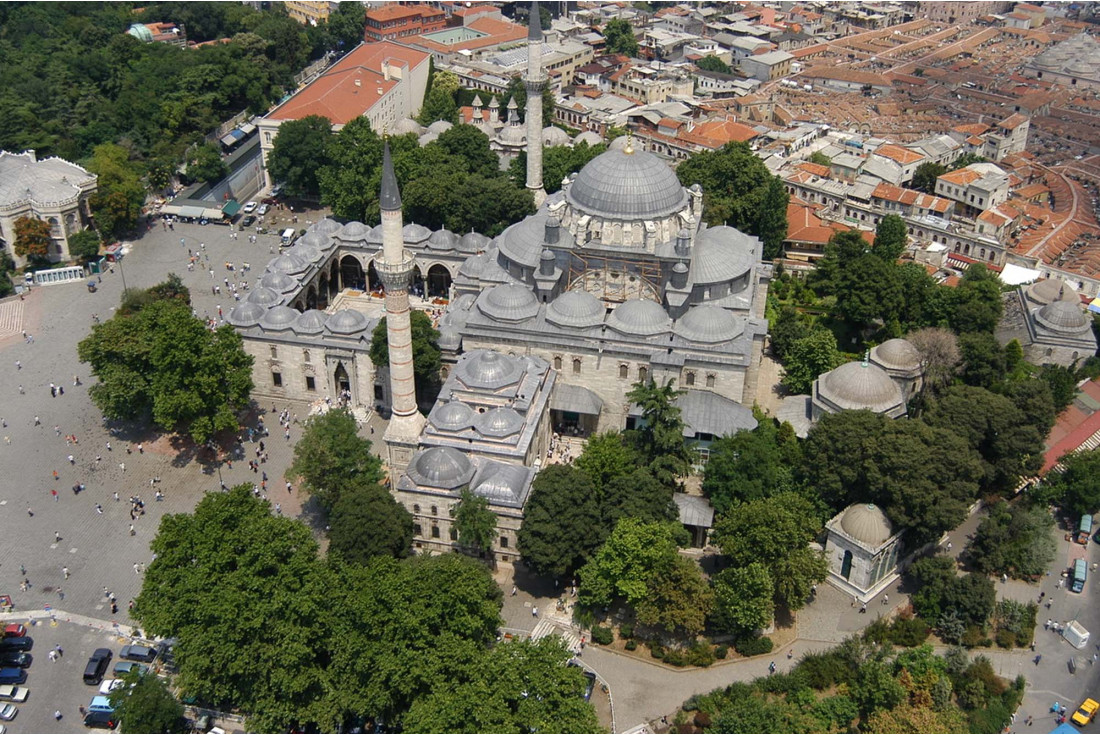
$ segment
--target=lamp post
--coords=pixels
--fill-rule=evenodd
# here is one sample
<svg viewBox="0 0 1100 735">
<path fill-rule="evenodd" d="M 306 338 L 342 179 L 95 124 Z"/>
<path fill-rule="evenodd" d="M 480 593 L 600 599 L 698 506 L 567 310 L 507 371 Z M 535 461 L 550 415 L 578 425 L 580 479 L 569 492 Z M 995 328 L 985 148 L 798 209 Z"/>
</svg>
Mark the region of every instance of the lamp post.
<svg viewBox="0 0 1100 735">
<path fill-rule="evenodd" d="M 120 248 L 117 259 L 117 264 L 118 264 L 123 286 L 123 295 L 128 290 L 126 285 L 123 266 L 122 265 L 123 255 Z"/>
</svg>

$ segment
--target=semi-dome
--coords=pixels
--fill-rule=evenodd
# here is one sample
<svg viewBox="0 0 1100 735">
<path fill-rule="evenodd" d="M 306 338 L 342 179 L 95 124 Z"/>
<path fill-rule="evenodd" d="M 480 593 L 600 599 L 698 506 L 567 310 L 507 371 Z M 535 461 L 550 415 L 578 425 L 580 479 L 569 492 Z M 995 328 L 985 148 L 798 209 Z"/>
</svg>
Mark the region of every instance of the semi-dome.
<svg viewBox="0 0 1100 735">
<path fill-rule="evenodd" d="M 291 327 L 300 315 L 298 311 L 288 306 L 279 305 L 268 309 L 261 319 L 260 324 L 264 329 L 273 330 L 284 330 Z"/>
<path fill-rule="evenodd" d="M 439 120 L 432 123 L 428 126 L 427 131 L 434 134 L 439 135 L 449 130 L 454 127 L 452 123 L 444 120 Z"/>
<path fill-rule="evenodd" d="M 474 471 L 472 464 L 465 454 L 451 447 L 432 447 L 418 453 L 410 462 L 407 472 L 417 485 L 452 490 L 468 483 L 472 478 Z"/>
<path fill-rule="evenodd" d="M 542 251 L 545 246 L 544 242 L 547 216 L 537 214 L 526 218 L 510 226 L 499 236 L 498 240 L 500 251 L 508 260 L 516 264 L 533 268 L 539 265 Z"/>
<path fill-rule="evenodd" d="M 882 510 L 873 504 L 855 504 L 848 507 L 841 516 L 840 525 L 844 532 L 854 539 L 869 547 L 878 547 L 893 536 L 893 525 Z"/>
<path fill-rule="evenodd" d="M 465 404 L 458 401 L 448 401 L 450 402 L 437 404 L 429 414 L 428 419 L 432 426 L 440 430 L 455 432 L 473 427 L 475 415 L 473 410 Z"/>
<path fill-rule="evenodd" d="M 566 198 L 573 207 L 587 214 L 631 220 L 658 219 L 682 210 L 687 205 L 687 195 L 672 169 L 658 157 L 647 152 L 628 149 L 622 150 L 609 150 L 599 155 L 582 168 L 567 191 Z"/>
<path fill-rule="evenodd" d="M 258 304 L 246 301 L 234 307 L 229 313 L 227 320 L 231 325 L 238 327 L 248 327 L 253 326 L 259 323 L 265 312 L 265 308 Z"/>
<path fill-rule="evenodd" d="M 654 301 L 641 299 L 626 300 L 612 312 L 607 322 L 610 327 L 624 334 L 643 336 L 652 336 L 668 332 L 671 320 L 662 306 Z"/>
<path fill-rule="evenodd" d="M 559 127 L 551 125 L 544 128 L 542 132 L 543 142 L 544 146 L 551 146 L 570 145 L 572 141 L 567 133 Z"/>
<path fill-rule="evenodd" d="M 366 328 L 368 321 L 367 317 L 360 312 L 349 309 L 343 309 L 329 316 L 326 322 L 326 327 L 331 333 L 342 335 L 349 335 L 361 331 Z"/>
<path fill-rule="evenodd" d="M 459 247 L 462 252 L 477 252 L 485 250 L 491 242 L 490 238 L 483 234 L 475 232 L 471 232 L 462 236 Z"/>
<path fill-rule="evenodd" d="M 593 294 L 586 291 L 572 291 L 562 294 L 549 304 L 546 313 L 546 321 L 559 326 L 573 328 L 585 328 L 597 326 L 603 323 L 606 309 L 603 302 Z"/>
<path fill-rule="evenodd" d="M 294 323 L 293 329 L 296 333 L 307 334 L 317 334 L 323 332 L 327 319 L 327 315 L 322 311 L 315 309 L 309 309 L 301 314 Z"/>
<path fill-rule="evenodd" d="M 419 224 L 411 223 L 404 226 L 402 230 L 403 241 L 410 243 L 419 243 L 428 239 L 431 235 L 432 231 L 426 227 Z"/>
<path fill-rule="evenodd" d="M 403 118 L 396 123 L 391 131 L 393 135 L 402 135 L 412 133 L 418 136 L 424 132 L 424 128 L 415 121 L 410 118 Z"/>
<path fill-rule="evenodd" d="M 677 321 L 674 327 L 674 332 L 685 339 L 695 342 L 713 344 L 732 340 L 744 331 L 744 322 L 726 309 L 710 305 L 703 305 L 690 308 L 686 314 Z"/>
<path fill-rule="evenodd" d="M 718 226 L 703 230 L 697 237 L 691 264 L 691 281 L 697 285 L 705 285 L 729 282 L 745 275 L 754 267 L 756 260 L 755 250 L 756 240 L 732 227 Z"/>
<path fill-rule="evenodd" d="M 438 139 L 438 134 L 433 132 L 426 132 L 418 138 L 418 146 L 423 147 Z"/>
<path fill-rule="evenodd" d="M 289 274 L 297 274 L 301 273 L 307 268 L 307 264 L 295 255 L 285 253 L 278 256 L 268 263 L 267 270 L 270 272 L 279 272 Z"/>
<path fill-rule="evenodd" d="M 429 237 L 427 245 L 429 249 L 445 251 L 453 250 L 457 248 L 461 238 L 455 233 L 445 229 L 441 229 L 432 233 Z"/>
<path fill-rule="evenodd" d="M 522 371 L 517 359 L 495 351 L 484 350 L 471 353 L 466 359 L 460 360 L 455 369 L 455 373 L 459 380 L 468 387 L 494 390 L 515 383 L 519 378 Z"/>
<path fill-rule="evenodd" d="M 357 221 L 353 221 L 346 224 L 338 231 L 333 234 L 335 239 L 346 242 L 359 242 L 365 240 L 370 229 L 367 225 Z"/>
<path fill-rule="evenodd" d="M 284 273 L 280 272 L 271 272 L 264 275 L 260 280 L 260 285 L 280 293 L 286 293 L 296 289 L 299 285 L 297 281 Z"/>
<path fill-rule="evenodd" d="M 872 364 L 855 361 L 847 363 L 821 376 L 818 380 L 817 392 L 824 399 L 841 409 L 850 410 L 870 410 L 881 414 L 905 403 L 900 388 L 884 370 Z"/>
<path fill-rule="evenodd" d="M 1088 331 L 1091 327 L 1088 319 L 1078 305 L 1065 301 L 1055 301 L 1039 309 L 1035 316 L 1037 322 L 1051 331 L 1067 334 L 1078 333 Z"/>
<path fill-rule="evenodd" d="M 518 432 L 522 427 L 524 422 L 522 417 L 513 409 L 509 407 L 497 407 L 478 416 L 475 420 L 475 427 L 479 433 L 486 436 L 499 437 L 509 436 Z"/>
<path fill-rule="evenodd" d="M 574 145 L 584 143 L 590 146 L 601 144 L 603 142 L 601 136 L 597 133 L 587 130 L 578 134 L 574 139 Z"/>
<path fill-rule="evenodd" d="M 885 368 L 906 371 L 922 368 L 922 357 L 919 351 L 907 340 L 900 338 L 893 338 L 871 349 L 870 356 L 875 363 Z"/>
<path fill-rule="evenodd" d="M 310 232 L 316 232 L 325 235 L 331 235 L 341 229 L 342 225 L 334 219 L 328 218 L 326 217 L 313 225 L 309 228 Z"/>
<path fill-rule="evenodd" d="M 1075 304 L 1079 303 L 1079 298 L 1075 287 L 1064 280 L 1059 278 L 1050 278 L 1033 283 L 1026 288 L 1026 295 L 1029 300 L 1041 305 L 1045 305 L 1060 300 L 1070 302 Z"/>
<path fill-rule="evenodd" d="M 500 284 L 489 289 L 479 300 L 479 308 L 482 313 L 497 321 L 520 321 L 532 318 L 538 313 L 539 307 L 538 299 L 532 291 L 525 286 L 517 284 Z"/>
<path fill-rule="evenodd" d="M 272 289 L 264 287 L 254 289 L 246 298 L 246 302 L 257 304 L 263 307 L 269 307 L 281 303 L 282 297 L 278 292 Z"/>
</svg>

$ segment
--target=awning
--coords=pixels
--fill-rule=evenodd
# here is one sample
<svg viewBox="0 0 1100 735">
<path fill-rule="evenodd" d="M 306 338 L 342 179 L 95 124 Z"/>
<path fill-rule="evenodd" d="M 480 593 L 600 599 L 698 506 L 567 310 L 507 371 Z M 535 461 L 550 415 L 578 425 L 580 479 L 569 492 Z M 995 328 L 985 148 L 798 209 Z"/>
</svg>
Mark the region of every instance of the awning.
<svg viewBox="0 0 1100 735">
<path fill-rule="evenodd" d="M 231 217 L 237 214 L 240 210 L 242 205 L 237 200 L 230 200 L 222 209 L 221 211 L 224 216 Z"/>
<path fill-rule="evenodd" d="M 235 145 L 238 142 L 246 137 L 245 133 L 238 129 L 234 129 L 220 139 L 221 145 L 228 147 Z"/>
<path fill-rule="evenodd" d="M 208 207 L 201 210 L 201 217 L 210 220 L 220 220 L 223 216 L 223 209 L 216 207 Z"/>
<path fill-rule="evenodd" d="M 203 215 L 203 208 L 194 206 L 185 206 L 179 206 L 179 216 L 186 218 L 201 218 Z"/>
<path fill-rule="evenodd" d="M 256 130 L 256 126 L 250 123 L 246 123 L 241 125 L 238 129 L 242 134 L 245 137 L 252 134 Z"/>
<path fill-rule="evenodd" d="M 602 409 L 602 400 L 591 391 L 582 387 L 564 384 L 559 382 L 551 399 L 550 404 L 550 409 L 594 416 L 598 416 Z"/>
<path fill-rule="evenodd" d="M 166 204 L 161 208 L 160 213 L 167 216 L 178 216 L 180 208 L 179 205 L 171 204 Z"/>
</svg>

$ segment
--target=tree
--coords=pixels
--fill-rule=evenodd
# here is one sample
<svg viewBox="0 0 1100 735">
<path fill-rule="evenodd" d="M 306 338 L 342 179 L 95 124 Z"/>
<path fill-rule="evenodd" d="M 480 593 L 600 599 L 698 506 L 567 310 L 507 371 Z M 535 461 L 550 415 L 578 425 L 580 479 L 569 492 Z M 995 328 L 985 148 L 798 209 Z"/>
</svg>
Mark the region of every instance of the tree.
<svg viewBox="0 0 1100 735">
<path fill-rule="evenodd" d="M 587 608 L 608 607 L 615 599 L 621 599 L 630 606 L 636 606 L 652 593 L 651 583 L 658 572 L 667 568 L 677 556 L 677 538 L 683 536 L 682 528 L 674 524 L 647 522 L 632 518 L 621 519 L 611 534 L 591 559 L 579 570 L 580 584 L 578 592 L 578 601 Z"/>
<path fill-rule="evenodd" d="M 668 557 L 655 567 L 647 581 L 647 594 L 635 604 L 638 623 L 660 628 L 671 635 L 693 638 L 702 632 L 713 605 L 714 595 L 696 562 L 677 554 Z"/>
<path fill-rule="evenodd" d="M 76 258 L 86 261 L 93 260 L 98 256 L 101 242 L 97 233 L 94 230 L 86 229 L 71 234 L 68 238 L 68 243 L 70 255 Z"/>
<path fill-rule="evenodd" d="M 468 172 L 491 176 L 499 175 L 499 157 L 490 147 L 489 138 L 483 131 L 472 125 L 455 125 L 440 135 L 434 143 L 453 159 L 462 162 Z"/>
<path fill-rule="evenodd" d="M 481 555 L 491 552 L 497 537 L 497 517 L 490 508 L 488 500 L 471 492 L 467 487 L 461 491 L 459 503 L 450 511 L 457 533 L 459 546 Z"/>
<path fill-rule="evenodd" d="M 768 498 L 742 503 L 733 507 L 716 522 L 713 539 L 728 558 L 732 567 L 744 568 L 755 562 L 765 566 L 772 580 L 775 603 L 793 611 L 801 608 L 810 595 L 813 585 L 825 579 L 827 564 L 821 554 L 811 551 L 808 546 L 822 527 L 815 509 L 803 496 L 793 493 L 781 493 Z"/>
<path fill-rule="evenodd" d="M 648 458 L 648 466 L 654 477 L 667 487 L 675 487 L 679 478 L 687 473 L 691 465 L 694 453 L 684 444 L 682 420 L 680 410 L 673 402 L 681 393 L 672 386 L 671 380 L 660 388 L 651 380 L 636 383 L 627 394 L 626 398 L 641 408 L 642 416 L 639 428 L 626 433 L 626 440 L 632 446 L 639 457 Z"/>
<path fill-rule="evenodd" d="M 328 519 L 329 553 L 351 563 L 367 565 L 373 557 L 384 556 L 403 558 L 409 555 L 414 533 L 413 518 L 404 507 L 397 503 L 393 496 L 385 487 L 358 476 L 341 492 L 332 507 Z"/>
<path fill-rule="evenodd" d="M 1016 503 L 1011 506 L 1001 500 L 989 508 L 987 516 L 983 518 L 966 550 L 967 559 L 979 571 L 986 574 L 1006 574 L 1015 578 L 1029 578 L 1041 576 L 1054 559 L 1056 548 L 1054 537 L 1055 525 L 1054 520 L 1044 507 Z"/>
<path fill-rule="evenodd" d="M 168 431 L 186 431 L 196 443 L 205 443 L 219 431 L 238 428 L 236 412 L 246 406 L 252 387 L 251 370 L 253 358 L 244 351 L 241 337 L 231 326 L 225 325 L 213 331 L 192 314 L 189 305 L 176 299 L 154 301 L 131 316 L 119 314 L 104 323 L 93 326 L 92 334 L 77 345 L 80 361 L 89 363 L 98 381 L 89 391 L 94 403 L 110 419 L 133 420 L 149 412 L 155 424 Z"/>
<path fill-rule="evenodd" d="M 837 367 L 844 362 L 838 349 L 836 339 L 832 332 L 822 327 L 816 327 L 806 336 L 798 339 L 790 346 L 784 363 L 782 383 L 789 392 L 796 394 L 808 393 L 814 380 L 820 375 Z"/>
<path fill-rule="evenodd" d="M 525 563 L 538 574 L 560 578 L 567 578 L 584 565 L 606 537 L 606 531 L 601 520 L 597 489 L 587 473 L 572 465 L 550 465 L 537 474 L 532 484 L 531 494 L 517 538 L 518 548 Z"/>
<path fill-rule="evenodd" d="M 15 220 L 15 241 L 13 245 L 13 251 L 19 257 L 48 258 L 50 246 L 52 242 L 51 228 L 48 222 L 31 216 L 22 216 Z"/>
<path fill-rule="evenodd" d="M 724 570 L 714 578 L 715 605 L 714 616 L 716 625 L 723 631 L 736 636 L 741 636 L 769 626 L 774 614 L 774 589 L 771 577 L 766 567 L 757 561 L 742 567 L 731 567 Z"/>
<path fill-rule="evenodd" d="M 674 488 L 657 480 L 648 468 L 636 467 L 631 471 L 614 477 L 604 485 L 601 501 L 601 517 L 608 532 L 622 517 L 632 517 L 647 521 L 672 521 L 678 519 L 679 513 L 673 499 Z"/>
<path fill-rule="evenodd" d="M 454 124 L 458 122 L 458 110 L 451 92 L 441 88 L 435 87 L 428 94 L 418 116 L 418 121 L 421 125 L 426 126 L 434 122 L 442 120 Z"/>
<path fill-rule="evenodd" d="M 359 436 L 357 420 L 345 409 L 336 409 L 308 418 L 301 438 L 294 447 L 294 460 L 288 471 L 288 475 L 301 477 L 303 487 L 327 509 L 332 510 L 343 493 L 354 485 L 381 483 L 383 476 L 381 461 L 371 451 L 371 442 Z"/>
<path fill-rule="evenodd" d="M 1064 469 L 1060 474 L 1049 476 L 1047 481 L 1055 485 L 1056 495 L 1061 497 L 1061 506 L 1075 518 L 1085 514 L 1094 514 L 1100 510 L 1100 451 L 1088 450 L 1065 455 L 1060 459 Z"/>
<path fill-rule="evenodd" d="M 911 187 L 927 194 L 935 194 L 935 187 L 937 179 L 949 170 L 946 167 L 936 162 L 927 162 L 922 164 L 915 170 L 911 183 Z"/>
<path fill-rule="evenodd" d="M 876 228 L 874 244 L 872 252 L 885 262 L 892 264 L 905 252 L 908 242 L 908 232 L 906 222 L 897 214 L 888 214 L 882 218 Z"/>
<path fill-rule="evenodd" d="M 633 451 L 626 443 L 622 434 L 616 430 L 597 434 L 589 438 L 583 451 L 573 463 L 573 467 L 585 474 L 595 490 L 596 494 L 601 494 L 608 483 L 614 479 L 629 474 L 637 465 L 638 459 Z"/>
<path fill-rule="evenodd" d="M 145 191 L 141 181 L 141 172 L 138 165 L 132 161 L 128 150 L 113 143 L 103 143 L 94 148 L 91 159 L 85 163 L 85 168 L 97 175 L 97 191 L 89 200 L 96 228 L 101 233 L 116 237 L 131 230 L 136 226 L 145 198 Z"/>
<path fill-rule="evenodd" d="M 997 341 L 991 332 L 970 332 L 960 335 L 958 342 L 962 363 L 960 376 L 967 385 L 991 389 L 998 389 L 1002 387 L 1009 368 L 1006 352 Z"/>
<path fill-rule="evenodd" d="M 228 169 L 217 148 L 211 143 L 204 143 L 193 147 L 187 153 L 185 174 L 190 180 L 214 183 L 224 179 L 228 173 Z"/>
<path fill-rule="evenodd" d="M 605 39 L 605 51 L 609 54 L 623 54 L 630 57 L 636 57 L 638 53 L 638 44 L 629 21 L 617 18 L 608 21 L 603 30 L 603 35 Z"/>
<path fill-rule="evenodd" d="M 789 196 L 782 179 L 773 176 L 767 183 L 763 195 L 763 200 L 757 214 L 754 232 L 761 240 L 763 247 L 762 257 L 766 260 L 772 260 L 780 256 L 788 230 L 787 212 Z"/>
<path fill-rule="evenodd" d="M 410 315 L 414 370 L 418 404 L 423 406 L 433 403 L 440 387 L 441 353 L 438 347 L 439 332 L 434 327 L 429 316 L 425 312 L 418 310 L 411 310 Z M 373 330 L 369 356 L 375 366 L 388 366 L 389 361 L 386 317 L 383 317 Z"/>
<path fill-rule="evenodd" d="M 950 170 L 957 170 L 974 164 L 988 161 L 989 160 L 985 157 L 975 153 L 966 153 L 961 156 L 951 164 Z"/>
<path fill-rule="evenodd" d="M 787 361 L 794 343 L 810 334 L 813 329 L 813 325 L 810 319 L 801 313 L 793 306 L 789 304 L 784 304 L 778 310 L 769 330 L 770 341 L 773 353 L 782 363 Z"/>
<path fill-rule="evenodd" d="M 831 158 L 822 152 L 820 151 L 816 151 L 807 159 L 812 163 L 828 167 L 831 166 Z"/>
<path fill-rule="evenodd" d="M 289 197 L 314 197 L 320 194 L 319 172 L 327 163 L 327 147 L 332 135 L 332 124 L 325 116 L 311 115 L 300 119 L 287 121 L 280 125 L 267 160 L 268 171 L 274 181 L 279 182 Z"/>
<path fill-rule="evenodd" d="M 369 120 L 364 116 L 358 116 L 346 124 L 331 139 L 328 148 L 328 164 L 317 173 L 322 203 L 332 207 L 333 216 L 373 224 L 379 222 L 378 197 L 380 189 L 383 140 L 371 129 Z M 396 158 L 404 147 L 403 135 L 391 139 L 391 151 Z"/>
<path fill-rule="evenodd" d="M 778 493 L 794 490 L 796 486 L 794 473 L 801 460 L 799 443 L 789 424 L 780 425 L 773 419 L 759 415 L 757 427 L 751 431 L 740 431 L 731 436 L 724 436 L 712 443 L 702 485 L 702 490 L 720 516 L 737 503 L 762 499 Z"/>
<path fill-rule="evenodd" d="M 1049 364 L 1041 367 L 1038 376 L 1040 380 L 1046 383 L 1049 387 L 1055 413 L 1060 413 L 1072 403 L 1076 397 L 1078 377 L 1074 370 L 1062 366 Z"/>
<path fill-rule="evenodd" d="M 699 70 L 704 71 L 726 74 L 731 74 L 731 67 L 715 55 L 708 55 L 696 62 L 696 66 Z"/>
<path fill-rule="evenodd" d="M 175 699 L 164 680 L 157 676 L 143 674 L 135 669 L 122 678 L 128 685 L 113 690 L 109 697 L 111 705 L 114 709 L 114 717 L 122 733 L 186 733 L 190 731 L 184 716 L 183 706 Z"/>
<path fill-rule="evenodd" d="M 839 272 L 834 283 L 833 294 L 836 298 L 833 314 L 840 319 L 860 329 L 864 329 L 879 324 L 889 325 L 898 319 L 898 308 L 902 301 L 902 294 L 897 266 L 873 254 L 866 254 L 855 259 Z"/>
<path fill-rule="evenodd" d="M 582 168 L 591 160 L 607 149 L 604 144 L 590 145 L 583 142 L 572 145 L 550 146 L 543 149 L 543 180 L 544 188 L 549 195 L 560 190 L 564 179 Z M 517 186 L 526 186 L 526 151 L 521 151 L 509 164 L 508 175 Z"/>
<path fill-rule="evenodd" d="M 338 5 L 329 15 L 326 22 L 326 28 L 331 39 L 332 47 L 336 49 L 350 49 L 363 41 L 366 24 L 366 9 L 358 3 L 346 3 Z"/>
<path fill-rule="evenodd" d="M 957 333 L 974 332 L 993 332 L 1000 320 L 1003 309 L 1003 302 L 1001 298 L 1001 283 L 998 276 L 979 262 L 969 267 L 953 292 L 955 296 L 955 313 L 951 324 Z"/>
<path fill-rule="evenodd" d="M 961 359 L 957 338 L 953 333 L 946 329 L 934 327 L 927 327 L 909 334 L 906 338 L 921 355 L 921 362 L 923 373 L 923 384 L 922 391 L 936 393 L 948 385 L 952 379 Z"/>
</svg>

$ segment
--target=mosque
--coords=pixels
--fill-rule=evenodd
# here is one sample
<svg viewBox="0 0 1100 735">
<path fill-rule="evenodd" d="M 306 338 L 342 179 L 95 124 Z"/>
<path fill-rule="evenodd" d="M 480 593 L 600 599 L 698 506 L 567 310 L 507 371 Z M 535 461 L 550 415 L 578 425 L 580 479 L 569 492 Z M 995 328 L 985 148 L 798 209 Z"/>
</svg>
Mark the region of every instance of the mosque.
<svg viewBox="0 0 1100 735">
<path fill-rule="evenodd" d="M 489 500 L 498 518 L 497 560 L 512 561 L 517 555 L 515 539 L 533 477 L 542 465 L 553 432 L 580 434 L 633 427 L 641 413 L 625 396 L 639 380 L 671 381 L 686 392 L 678 401 L 686 425 L 685 434 L 705 451 L 711 439 L 756 426 L 751 406 L 767 328 L 763 310 L 771 268 L 761 262 L 761 242 L 729 226 L 706 227 L 702 219 L 702 190 L 683 187 L 665 162 L 622 139 L 564 182 L 561 191 L 547 197 L 542 186 L 541 69 L 541 32 L 535 23 L 528 37 L 526 135 L 527 181 L 538 210 L 493 240 L 478 233 L 455 233 L 402 222 L 400 196 L 387 145 L 380 196 L 382 223 L 375 227 L 326 219 L 316 223 L 290 248 L 270 261 L 251 294 L 227 315 L 253 358 L 256 397 L 314 401 L 341 396 L 354 408 L 379 410 L 392 416 L 384 437 L 393 493 L 415 518 L 415 545 L 419 551 L 449 550 L 456 538 L 450 513 L 464 487 Z M 442 391 L 426 417 L 417 409 L 413 379 L 409 308 L 432 310 L 437 319 L 444 365 Z M 368 355 L 373 331 L 383 313 L 387 318 L 389 364 L 375 366 Z"/>
</svg>

